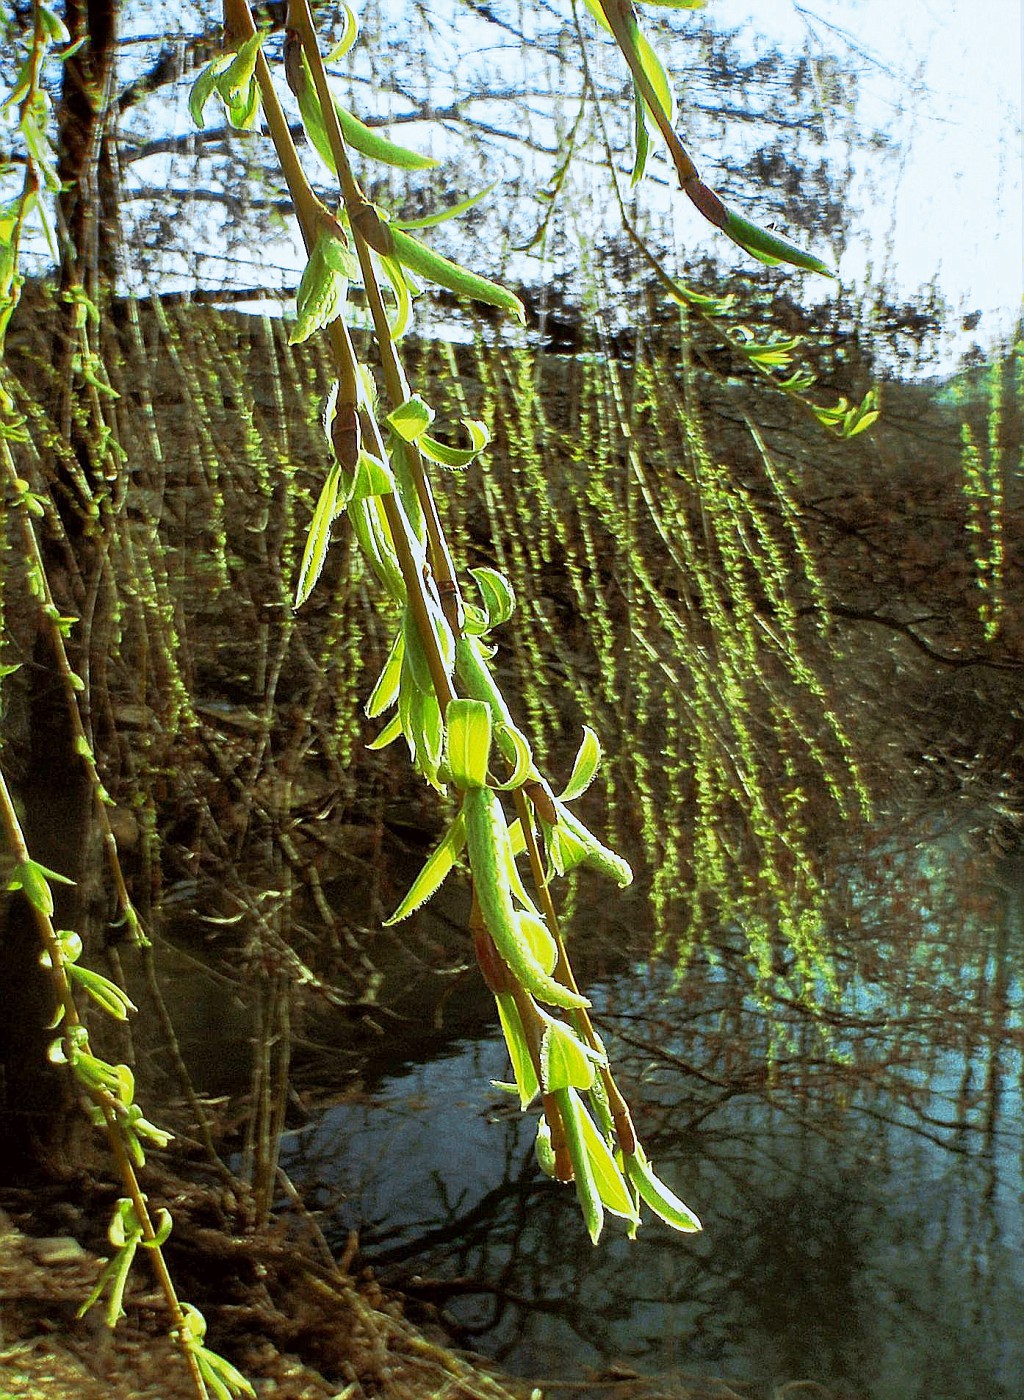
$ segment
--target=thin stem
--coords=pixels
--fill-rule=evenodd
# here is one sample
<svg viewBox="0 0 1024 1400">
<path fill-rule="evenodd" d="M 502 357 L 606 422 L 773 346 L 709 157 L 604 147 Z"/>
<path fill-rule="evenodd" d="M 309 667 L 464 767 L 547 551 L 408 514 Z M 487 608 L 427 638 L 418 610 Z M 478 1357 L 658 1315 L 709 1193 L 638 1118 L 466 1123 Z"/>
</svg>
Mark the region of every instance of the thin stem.
<svg viewBox="0 0 1024 1400">
<path fill-rule="evenodd" d="M 289 0 L 288 27 L 298 35 L 317 90 L 327 134 L 353 236 L 381 360 L 386 391 L 393 408 L 398 406 L 409 397 L 408 381 L 399 358 L 369 245 L 360 231 L 360 217 L 372 211 L 354 175 L 319 48 L 308 0 Z M 410 472 L 425 519 L 433 569 L 443 609 L 455 635 L 461 631 L 463 612 L 453 561 L 441 523 L 421 455 L 415 443 L 407 443 L 404 449 Z"/>
<path fill-rule="evenodd" d="M 84 1083 L 83 1088 L 94 1106 L 99 1110 L 110 1150 L 122 1183 L 135 1211 L 158 1284 L 164 1296 L 172 1324 L 172 1331 L 186 1362 L 199 1400 L 208 1400 L 208 1392 L 194 1352 L 186 1341 L 185 1318 L 157 1236 L 119 1121 L 120 1103 L 108 1092 Z M 62 946 L 49 916 L 30 899 L 29 905 L 52 970 L 55 988 L 67 1027 L 75 1031 L 78 1044 L 85 1053 L 90 1053 L 88 1035 L 77 1010 L 65 964 Z M 29 863 L 31 857 L 5 777 L 0 769 L 0 824 L 8 847 L 18 865 Z"/>
</svg>

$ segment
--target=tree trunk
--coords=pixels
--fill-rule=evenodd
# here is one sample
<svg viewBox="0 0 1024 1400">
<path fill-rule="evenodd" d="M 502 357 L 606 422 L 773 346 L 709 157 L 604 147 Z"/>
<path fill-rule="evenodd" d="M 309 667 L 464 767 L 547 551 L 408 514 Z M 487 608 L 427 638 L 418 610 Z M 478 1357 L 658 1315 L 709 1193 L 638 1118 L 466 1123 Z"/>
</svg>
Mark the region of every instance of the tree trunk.
<svg viewBox="0 0 1024 1400">
<path fill-rule="evenodd" d="M 62 289 L 80 285 L 94 301 L 104 286 L 113 287 L 119 264 L 119 233 L 115 119 L 117 108 L 113 100 L 119 0 L 66 0 L 64 18 L 72 40 L 85 39 L 83 46 L 65 63 L 58 112 L 58 172 L 63 186 L 59 201 L 63 238 L 61 278 Z"/>
<path fill-rule="evenodd" d="M 57 210 L 62 244 L 54 363 L 63 368 L 63 431 L 74 453 L 85 490 L 54 457 L 49 484 L 65 538 L 61 542 L 41 531 L 40 544 L 50 589 L 60 614 L 79 615 L 83 593 L 97 597 L 90 637 L 78 626 L 67 640 L 71 664 L 82 675 L 91 672 L 82 662 L 107 631 L 110 591 L 98 579 L 106 556 L 101 537 L 112 488 L 104 434 L 103 399 L 82 378 L 83 353 L 94 348 L 77 292 L 99 305 L 117 277 L 119 240 L 113 96 L 118 0 L 66 0 L 64 15 L 72 40 L 85 39 L 80 49 L 66 62 L 57 114 L 58 170 L 62 183 Z M 0 1181 L 24 1181 L 63 1174 L 75 1165 L 75 1145 L 84 1120 L 69 1072 L 48 1063 L 54 995 L 50 977 L 39 965 L 39 934 L 24 898 L 10 896 L 0 918 L 0 945 L 4 982 L 0 1030 Z M 41 619 L 29 677 L 27 761 L 19 787 L 26 838 L 32 858 L 77 882 L 72 886 L 54 885 L 56 927 L 75 929 L 88 944 L 90 865 L 95 854 L 93 795 L 85 765 L 75 751 L 68 696 L 58 670 L 50 629 Z M 99 504 L 99 516 L 86 514 L 84 495 Z M 78 696 L 87 723 L 90 695 Z"/>
</svg>

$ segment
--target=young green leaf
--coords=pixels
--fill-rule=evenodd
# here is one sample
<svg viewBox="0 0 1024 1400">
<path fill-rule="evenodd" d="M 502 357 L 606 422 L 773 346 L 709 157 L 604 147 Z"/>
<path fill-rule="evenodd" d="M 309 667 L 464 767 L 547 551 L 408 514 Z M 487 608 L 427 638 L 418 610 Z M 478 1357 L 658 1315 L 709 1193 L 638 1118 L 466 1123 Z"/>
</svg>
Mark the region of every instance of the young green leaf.
<svg viewBox="0 0 1024 1400">
<path fill-rule="evenodd" d="M 556 943 L 546 924 L 540 915 L 532 910 L 521 910 L 516 913 L 520 932 L 527 942 L 534 957 L 546 973 L 552 973 L 557 963 L 558 952 Z"/>
<path fill-rule="evenodd" d="M 571 837 L 581 851 L 579 860 L 572 863 L 583 863 L 610 878 L 621 887 L 626 887 L 632 882 L 633 874 L 628 862 L 607 847 L 565 807 L 561 801 L 555 800 L 559 818 L 558 825 L 552 829 L 555 836 Z"/>
<path fill-rule="evenodd" d="M 623 1158 L 627 1176 L 643 1200 L 665 1223 L 682 1232 L 696 1232 L 702 1229 L 700 1219 L 656 1176 L 639 1146 L 636 1154 Z"/>
<path fill-rule="evenodd" d="M 346 143 L 361 154 L 381 163 L 408 170 L 430 169 L 438 164 L 436 159 L 409 150 L 390 141 L 376 129 L 367 126 L 350 112 L 332 95 L 341 131 Z M 329 170 L 338 175 L 319 99 L 306 58 L 302 54 L 301 69 L 295 71 L 292 86 L 297 98 L 302 121 L 310 141 Z"/>
<path fill-rule="evenodd" d="M 152 1142 L 160 1148 L 166 1147 L 173 1138 L 173 1134 L 155 1125 L 143 1116 L 141 1109 L 135 1103 L 128 1106 L 123 1120 L 132 1132 Z"/>
<path fill-rule="evenodd" d="M 109 1295 L 105 1318 L 107 1326 L 112 1330 L 125 1312 L 123 1305 L 123 1298 L 130 1271 L 142 1232 L 125 1243 L 112 1260 L 109 1278 Z"/>
<path fill-rule="evenodd" d="M 395 311 L 389 324 L 393 338 L 397 340 L 402 338 L 407 332 L 412 323 L 413 315 L 413 296 L 418 293 L 418 288 L 397 259 L 377 254 L 395 298 Z"/>
<path fill-rule="evenodd" d="M 589 1000 L 552 978 L 537 960 L 519 922 L 512 900 L 508 869 L 508 829 L 497 797 L 489 788 L 470 788 L 464 795 L 463 807 L 466 823 L 467 844 L 476 892 L 488 931 L 502 957 L 527 991 L 540 1001 L 569 1008 L 589 1005 Z"/>
<path fill-rule="evenodd" d="M 556 1091 L 555 1096 L 560 1108 L 566 1136 L 566 1142 L 573 1168 L 577 1195 L 592 1242 L 597 1245 L 603 1226 L 603 1207 L 584 1133 L 583 1118 L 586 1112 L 575 1089 L 569 1087 Z"/>
<path fill-rule="evenodd" d="M 613 30 L 598 0 L 584 0 L 587 9 L 600 27 L 608 33 L 612 34 Z"/>
<path fill-rule="evenodd" d="M 435 416 L 434 411 L 418 394 L 414 394 L 389 414 L 385 420 L 388 426 L 405 441 L 410 443 L 415 442 L 432 422 Z"/>
<path fill-rule="evenodd" d="M 194 1344 L 191 1349 L 206 1385 L 218 1400 L 234 1400 L 235 1396 L 242 1395 L 255 1398 L 256 1393 L 253 1387 L 241 1372 L 223 1357 L 201 1344 Z"/>
<path fill-rule="evenodd" d="M 83 952 L 83 942 L 79 934 L 73 930 L 58 930 L 55 935 L 60 949 L 61 959 L 65 965 L 77 963 Z M 40 959 L 43 966 L 51 966 L 49 954 L 45 952 Z"/>
<path fill-rule="evenodd" d="M 173 1226 L 173 1219 L 169 1210 L 161 1206 L 156 1212 L 157 1222 L 154 1237 L 148 1240 L 143 1238 L 140 1242 L 144 1248 L 153 1249 L 162 1248 L 171 1234 Z"/>
<path fill-rule="evenodd" d="M 315 509 L 301 560 L 294 607 L 299 608 L 309 596 L 322 571 L 330 541 L 331 526 L 337 513 L 341 480 L 341 468 L 335 461 L 330 468 Z"/>
<path fill-rule="evenodd" d="M 455 699 L 449 702 L 446 712 L 447 742 L 447 761 L 453 783 L 461 789 L 480 788 L 486 786 L 492 735 L 492 716 L 489 708 L 484 702 L 471 699 Z"/>
<path fill-rule="evenodd" d="M 497 789 L 504 791 L 513 790 L 522 786 L 534 771 L 533 755 L 529 744 L 522 732 L 515 725 L 499 724 L 495 728 L 495 738 L 503 755 L 511 765 L 511 772 L 505 780 L 494 784 Z"/>
<path fill-rule="evenodd" d="M 384 921 L 384 927 L 391 927 L 406 918 L 429 899 L 441 885 L 460 856 L 466 841 L 464 817 L 460 811 L 441 841 L 427 860 L 408 891 L 390 918 Z"/>
<path fill-rule="evenodd" d="M 66 963 L 66 970 L 71 979 L 79 983 L 90 997 L 105 1011 L 114 1018 L 123 1021 L 127 1020 L 129 1013 L 139 1010 L 123 990 L 103 975 L 73 963 Z"/>
<path fill-rule="evenodd" d="M 478 420 L 465 418 L 460 420 L 469 433 L 472 445 L 469 449 L 454 448 L 442 443 L 425 433 L 419 438 L 418 445 L 423 455 L 438 464 L 452 470 L 464 470 L 487 445 L 490 439 L 486 426 Z"/>
<path fill-rule="evenodd" d="M 349 499 L 357 500 L 391 494 L 395 489 L 395 480 L 389 466 L 379 458 L 369 453 L 364 449 L 360 449 L 349 495 Z"/>
<path fill-rule="evenodd" d="M 14 867 L 7 883 L 7 889 L 13 891 L 22 890 L 31 905 L 40 913 L 47 917 L 52 917 L 54 910 L 53 897 L 43 867 L 31 860 L 27 860 Z"/>
<path fill-rule="evenodd" d="M 539 1092 L 539 1085 L 515 1000 L 511 992 L 496 993 L 495 998 L 502 1030 L 508 1050 L 522 1109 L 526 1109 Z"/>
<path fill-rule="evenodd" d="M 605 1208 L 614 1214 L 626 1218 L 634 1224 L 639 1224 L 639 1213 L 634 1199 L 606 1140 L 591 1117 L 585 1105 L 581 1104 L 580 1120 L 583 1139 L 587 1150 L 598 1191 Z"/>
<path fill-rule="evenodd" d="M 297 322 L 289 337 L 289 344 L 301 343 L 341 315 L 345 307 L 349 283 L 359 277 L 358 265 L 353 255 L 345 245 L 339 232 L 326 228 L 320 234 L 305 267 L 296 295 Z"/>
<path fill-rule="evenodd" d="M 54 44 L 70 44 L 70 34 L 65 24 L 50 7 L 44 4 L 40 4 L 37 10 L 42 31 L 50 42 Z"/>
<path fill-rule="evenodd" d="M 371 751 L 379 751 L 390 745 L 403 735 L 403 729 L 401 715 L 396 715 L 375 738 L 366 745 L 367 749 Z"/>
<path fill-rule="evenodd" d="M 541 1046 L 541 1077 L 544 1090 L 550 1092 L 571 1087 L 582 1089 L 589 1089 L 595 1078 L 595 1066 L 584 1045 L 564 1023 L 545 1015 L 545 1029 Z"/>
<path fill-rule="evenodd" d="M 637 186 L 645 172 L 650 151 L 650 138 L 646 120 L 646 105 L 639 90 L 634 85 L 634 139 L 635 157 L 630 179 L 631 186 Z"/>
<path fill-rule="evenodd" d="M 257 58 L 265 36 L 263 32 L 258 31 L 245 41 L 224 69 L 217 76 L 215 85 L 217 91 L 226 104 L 230 105 L 245 94 L 253 82 Z"/>
<path fill-rule="evenodd" d="M 204 109 L 215 90 L 218 77 L 228 68 L 233 60 L 233 56 L 229 54 L 217 57 L 201 71 L 191 88 L 188 103 L 190 114 L 195 125 L 201 129 L 205 126 Z"/>
<path fill-rule="evenodd" d="M 364 712 L 368 718 L 376 718 L 392 705 L 397 697 L 400 679 L 402 659 L 404 654 L 404 632 L 399 629 L 392 644 L 389 654 L 381 673 L 364 707 Z"/>
<path fill-rule="evenodd" d="M 559 799 L 563 802 L 573 801 L 585 792 L 590 785 L 599 767 L 601 756 L 600 743 L 596 734 L 589 726 L 584 726 L 584 736 L 576 756 L 570 777 Z"/>
<path fill-rule="evenodd" d="M 642 30 L 638 26 L 635 37 L 636 48 L 641 67 L 650 84 L 663 112 L 670 124 L 674 125 L 676 114 L 675 100 L 668 77 L 662 64 Z"/>
<path fill-rule="evenodd" d="M 551 1142 L 550 1128 L 543 1114 L 538 1122 L 535 1144 L 535 1156 L 538 1164 L 543 1173 L 551 1178 L 555 1178 L 556 1166 L 555 1154 Z"/>
<path fill-rule="evenodd" d="M 473 196 L 453 206 L 449 206 L 435 214 L 409 220 L 392 220 L 392 227 L 405 230 L 420 229 L 434 226 L 465 213 L 483 200 L 499 183 L 495 181 Z"/>
<path fill-rule="evenodd" d="M 457 295 L 492 305 L 513 315 L 521 324 L 526 325 L 525 309 L 517 296 L 499 285 L 475 274 L 428 248 L 410 235 L 392 226 L 388 226 L 392 246 L 391 253 L 404 266 L 428 280 L 451 291 Z"/>
<path fill-rule="evenodd" d="M 784 263 L 831 278 L 835 278 L 835 272 L 816 256 L 804 252 L 795 245 L 773 232 L 761 228 L 726 208 L 726 220 L 722 228 L 730 239 L 758 260 L 769 265 Z"/>
<path fill-rule="evenodd" d="M 358 18 L 345 0 L 341 0 L 341 9 L 343 17 L 343 30 L 340 38 L 324 58 L 324 64 L 329 65 L 337 63 L 350 51 L 358 35 L 359 29 Z"/>
<path fill-rule="evenodd" d="M 488 630 L 510 619 L 515 610 L 516 602 L 514 589 L 503 573 L 486 566 L 468 569 L 470 574 L 478 588 L 486 615 Z"/>
</svg>

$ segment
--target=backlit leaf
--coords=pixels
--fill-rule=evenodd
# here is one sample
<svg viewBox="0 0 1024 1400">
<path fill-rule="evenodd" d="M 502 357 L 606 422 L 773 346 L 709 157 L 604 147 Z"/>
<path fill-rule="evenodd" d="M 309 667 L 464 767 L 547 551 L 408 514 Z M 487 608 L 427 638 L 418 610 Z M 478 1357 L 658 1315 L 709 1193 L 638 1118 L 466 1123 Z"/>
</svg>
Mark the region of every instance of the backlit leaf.
<svg viewBox="0 0 1024 1400">
<path fill-rule="evenodd" d="M 378 751 L 388 746 L 402 736 L 403 730 L 400 715 L 394 717 L 376 737 L 365 746 L 371 751 Z"/>
<path fill-rule="evenodd" d="M 516 602 L 514 589 L 503 573 L 486 566 L 468 569 L 470 574 L 477 586 L 486 613 L 488 629 L 508 620 L 514 613 Z"/>
<path fill-rule="evenodd" d="M 503 1034 L 507 1046 L 520 1099 L 521 1108 L 525 1110 L 540 1091 L 532 1059 L 530 1055 L 519 1012 L 511 992 L 496 993 L 496 1002 Z"/>
<path fill-rule="evenodd" d="M 461 812 L 451 825 L 442 840 L 426 862 L 392 916 L 383 922 L 385 927 L 393 926 L 407 917 L 429 899 L 441 885 L 458 859 L 465 845 L 465 823 Z"/>
<path fill-rule="evenodd" d="M 376 718 L 394 703 L 397 696 L 400 678 L 402 658 L 404 653 L 404 633 L 399 629 L 393 642 L 387 659 L 380 675 L 364 707 L 364 711 L 368 718 Z"/>
<path fill-rule="evenodd" d="M 595 1065 L 585 1052 L 584 1046 L 566 1024 L 544 1015 L 546 1025 L 541 1048 L 541 1070 L 543 1087 L 547 1093 L 572 1087 L 586 1090 L 594 1083 Z"/>
<path fill-rule="evenodd" d="M 406 442 L 415 442 L 435 418 L 434 412 L 419 395 L 413 395 L 389 414 L 386 419 L 387 424 Z"/>
<path fill-rule="evenodd" d="M 639 1223 L 639 1215 L 635 1201 L 619 1168 L 611 1149 L 587 1110 L 586 1105 L 581 1104 L 581 1128 L 599 1194 L 606 1209 L 635 1223 Z"/>
<path fill-rule="evenodd" d="M 456 699 L 449 702 L 446 712 L 448 763 L 453 783 L 463 789 L 482 787 L 486 784 L 492 737 L 492 719 L 489 706 L 481 701 L 470 699 Z"/>
<path fill-rule="evenodd" d="M 657 1177 L 638 1146 L 636 1155 L 624 1157 L 624 1163 L 627 1176 L 639 1193 L 640 1197 L 663 1221 L 681 1232 L 696 1232 L 702 1229 L 701 1220 Z"/>
<path fill-rule="evenodd" d="M 329 545 L 331 527 L 337 513 L 341 475 L 340 466 L 336 462 L 330 468 L 314 512 L 301 561 L 294 606 L 298 608 L 308 597 L 321 574 Z"/>
<path fill-rule="evenodd" d="M 560 797 L 563 802 L 573 801 L 585 792 L 590 785 L 599 767 L 601 756 L 600 744 L 596 734 L 589 726 L 584 726 L 584 737 L 576 756 L 570 777 Z"/>
<path fill-rule="evenodd" d="M 557 1091 L 556 1097 L 561 1113 L 566 1136 L 566 1141 L 573 1168 L 577 1195 L 592 1242 L 597 1245 L 603 1226 L 603 1208 L 584 1132 L 582 1119 L 586 1112 L 575 1089 L 570 1087 Z"/>
<path fill-rule="evenodd" d="M 490 439 L 486 426 L 478 420 L 467 418 L 460 420 L 469 433 L 472 445 L 469 449 L 453 448 L 424 433 L 418 443 L 421 453 L 431 460 L 450 469 L 459 470 L 466 468 L 487 445 Z"/>
</svg>

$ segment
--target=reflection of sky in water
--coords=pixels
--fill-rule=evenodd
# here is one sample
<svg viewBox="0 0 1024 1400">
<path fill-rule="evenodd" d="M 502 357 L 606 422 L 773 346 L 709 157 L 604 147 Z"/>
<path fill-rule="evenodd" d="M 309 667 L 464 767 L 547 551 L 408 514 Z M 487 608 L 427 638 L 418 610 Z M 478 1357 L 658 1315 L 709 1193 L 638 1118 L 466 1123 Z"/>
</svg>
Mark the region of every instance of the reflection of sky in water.
<svg viewBox="0 0 1024 1400">
<path fill-rule="evenodd" d="M 597 1251 L 588 1243 L 571 1193 L 543 1180 L 532 1165 L 533 1116 L 524 1119 L 488 1081 L 508 1075 L 502 1048 L 490 1038 L 483 1044 L 464 1042 L 444 1057 L 393 1078 L 372 1102 L 332 1108 L 287 1146 L 287 1168 L 299 1181 L 323 1181 L 347 1194 L 331 1228 L 361 1227 L 365 1254 L 386 1280 L 470 1278 L 485 1287 L 436 1299 L 468 1329 L 466 1341 L 522 1375 L 580 1377 L 581 1368 L 619 1360 L 651 1373 L 673 1369 L 773 1385 L 800 1378 L 830 1384 L 837 1395 L 882 1400 L 1008 1400 L 1021 1394 L 1024 1352 L 1019 1303 L 1024 1283 L 1021 1196 L 1019 1056 L 1004 1054 L 990 1137 L 979 1129 L 949 1130 L 963 1078 L 963 1059 L 943 1051 L 913 1111 L 877 1095 L 859 1094 L 858 1113 L 832 1120 L 788 1097 L 776 1108 L 748 1095 L 729 1098 L 695 1132 L 656 1153 L 657 1166 L 706 1221 L 702 1238 L 681 1238 L 649 1219 L 631 1246 L 611 1222 Z M 665 1105 L 665 1081 L 659 1077 L 647 1096 Z M 695 1107 L 689 1100 L 678 1107 L 681 1122 Z"/>
</svg>

